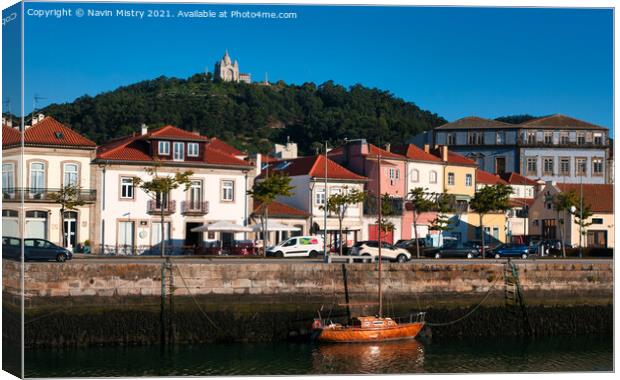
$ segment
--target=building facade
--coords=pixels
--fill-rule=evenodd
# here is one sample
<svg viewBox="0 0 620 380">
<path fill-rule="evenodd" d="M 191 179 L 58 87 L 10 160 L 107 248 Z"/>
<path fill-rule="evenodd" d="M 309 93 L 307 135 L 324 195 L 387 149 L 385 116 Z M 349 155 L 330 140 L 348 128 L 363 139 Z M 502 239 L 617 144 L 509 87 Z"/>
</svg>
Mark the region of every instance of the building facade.
<svg viewBox="0 0 620 380">
<path fill-rule="evenodd" d="M 2 173 L 3 201 L 3 236 L 10 236 L 46 239 L 58 245 L 70 248 L 93 239 L 92 230 L 96 222 L 94 215 L 94 207 L 96 192 L 90 164 L 95 155 L 96 144 L 53 118 L 39 114 L 26 126 L 23 135 L 19 129 L 8 124 L 3 125 L 3 150 Z M 55 196 L 69 186 L 74 187 L 77 191 L 76 197 L 83 204 L 72 210 L 66 210 L 62 219 L 61 214 L 61 205 Z M 21 146 L 23 138 L 23 150 Z"/>
<path fill-rule="evenodd" d="M 164 237 L 174 246 L 196 246 L 205 241 L 220 240 L 225 248 L 235 240 L 247 237 L 246 233 L 220 232 L 192 232 L 192 228 L 221 221 L 229 222 L 243 226 L 247 225 L 252 208 L 247 194 L 255 174 L 255 168 L 248 162 L 236 157 L 222 147 L 223 142 L 214 143 L 212 139 L 171 126 L 167 126 L 150 131 L 143 125 L 141 132 L 109 142 L 99 147 L 93 165 L 97 173 L 97 186 L 100 195 L 97 200 L 97 214 L 96 241 L 102 245 L 103 249 L 141 251 L 157 245 L 161 242 L 161 214 L 164 213 Z M 155 170 L 158 176 L 173 176 L 177 173 L 191 171 L 191 184 L 187 190 L 183 187 L 175 189 L 168 195 L 148 194 L 133 184 L 133 178 L 149 181 L 154 177 L 150 170 Z"/>
</svg>

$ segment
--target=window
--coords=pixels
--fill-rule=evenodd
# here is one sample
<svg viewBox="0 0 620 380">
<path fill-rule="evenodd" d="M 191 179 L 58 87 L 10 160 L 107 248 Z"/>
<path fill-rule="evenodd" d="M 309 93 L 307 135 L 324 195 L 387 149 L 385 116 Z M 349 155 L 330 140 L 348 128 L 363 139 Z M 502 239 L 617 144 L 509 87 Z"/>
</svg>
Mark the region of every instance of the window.
<svg viewBox="0 0 620 380">
<path fill-rule="evenodd" d="M 594 144 L 597 145 L 603 145 L 603 135 L 600 133 L 594 133 Z"/>
<path fill-rule="evenodd" d="M 160 210 L 162 209 L 167 210 L 169 205 L 168 202 L 168 193 L 166 192 L 157 192 L 155 198 L 155 208 L 156 210 Z"/>
<path fill-rule="evenodd" d="M 548 158 L 543 158 L 543 175 L 554 175 L 554 160 L 555 159 L 551 158 L 546 157 Z"/>
<path fill-rule="evenodd" d="M 129 177 L 121 177 L 121 194 L 120 198 L 125 199 L 133 199 L 134 197 L 134 189 L 133 178 Z"/>
<path fill-rule="evenodd" d="M 455 185 L 455 177 L 454 173 L 448 173 L 448 178 L 447 176 L 448 181 L 448 185 L 453 186 Z"/>
<path fill-rule="evenodd" d="M 592 158 L 592 175 L 595 176 L 599 176 L 603 175 L 603 159 L 601 158 Z"/>
<path fill-rule="evenodd" d="M 527 144 L 535 144 L 536 140 L 536 132 L 534 131 L 527 131 L 526 134 L 526 140 Z"/>
<path fill-rule="evenodd" d="M 30 187 L 31 191 L 38 191 L 44 189 L 45 185 L 45 164 L 39 162 L 31 163 L 30 170 Z"/>
<path fill-rule="evenodd" d="M 570 158 L 568 157 L 561 157 L 560 160 L 560 167 L 559 174 L 562 176 L 570 176 Z"/>
<path fill-rule="evenodd" d="M 14 177 L 14 163 L 2 163 L 2 188 L 5 193 L 14 191 L 15 184 Z"/>
<path fill-rule="evenodd" d="M 199 147 L 198 143 L 188 143 L 187 152 L 188 157 L 198 157 L 199 153 Z"/>
<path fill-rule="evenodd" d="M 575 169 L 576 171 L 575 175 L 578 176 L 585 176 L 587 171 L 587 158 L 575 158 Z"/>
<path fill-rule="evenodd" d="M 520 196 L 520 187 L 516 186 L 514 187 L 513 188 L 513 189 L 515 197 L 519 198 Z"/>
<path fill-rule="evenodd" d="M 66 163 L 63 168 L 64 174 L 64 183 L 63 181 L 64 186 L 70 185 L 75 186 L 79 185 L 78 184 L 78 165 L 73 163 Z"/>
<path fill-rule="evenodd" d="M 173 147 L 173 159 L 176 160 L 183 160 L 184 158 L 184 143 L 180 142 L 174 142 Z"/>
<path fill-rule="evenodd" d="M 560 144 L 565 145 L 569 144 L 569 133 L 567 132 L 560 132 Z"/>
<path fill-rule="evenodd" d="M 230 180 L 223 180 L 222 183 L 222 193 L 221 191 L 223 201 L 234 201 L 234 181 Z"/>
<path fill-rule="evenodd" d="M 591 221 L 592 224 L 603 224 L 603 218 L 592 218 Z"/>
<path fill-rule="evenodd" d="M 158 149 L 159 155 L 170 155 L 170 142 L 166 141 L 159 141 L 158 145 Z"/>
<path fill-rule="evenodd" d="M 330 189 L 330 195 L 337 195 L 342 193 L 342 189 L 337 187 L 333 187 L 331 188 Z"/>
<path fill-rule="evenodd" d="M 447 145 L 455 145 L 456 143 L 456 134 L 454 133 L 448 133 L 447 136 Z"/>
<path fill-rule="evenodd" d="M 504 131 L 497 131 L 496 134 L 496 144 L 501 145 L 499 144 L 504 144 L 505 140 L 505 138 Z"/>
<path fill-rule="evenodd" d="M 400 175 L 400 171 L 399 169 L 391 168 L 388 171 L 388 175 L 390 179 L 399 179 Z"/>
<path fill-rule="evenodd" d="M 465 183 L 467 187 L 471 187 L 472 185 L 472 175 L 470 174 L 466 174 L 465 179 Z"/>
<path fill-rule="evenodd" d="M 577 135 L 577 144 L 580 145 L 585 145 L 586 140 L 585 137 L 585 133 L 582 132 L 578 132 Z"/>
<path fill-rule="evenodd" d="M 535 157 L 530 157 L 526 159 L 526 171 L 527 175 L 537 176 L 537 158 Z"/>
<path fill-rule="evenodd" d="M 202 181 L 198 180 L 193 180 L 190 185 L 189 194 L 189 210 L 201 210 L 202 194 Z"/>
<path fill-rule="evenodd" d="M 400 169 L 396 169 L 395 174 L 395 179 L 400 179 Z"/>
<path fill-rule="evenodd" d="M 411 182 L 419 182 L 419 171 L 417 169 L 413 169 L 410 174 L 410 178 Z"/>
<path fill-rule="evenodd" d="M 553 143 L 553 132 L 545 132 L 544 135 L 544 143 L 550 145 Z"/>
<path fill-rule="evenodd" d="M 433 171 L 432 170 L 429 174 L 429 182 L 432 183 L 436 184 L 437 182 L 437 172 Z"/>
<path fill-rule="evenodd" d="M 317 188 L 315 194 L 315 204 L 318 205 L 325 205 L 325 189 L 323 188 Z"/>
<path fill-rule="evenodd" d="M 483 133 L 477 132 L 470 132 L 468 136 L 468 140 L 470 145 L 482 145 L 483 143 L 483 137 L 484 137 Z"/>
</svg>

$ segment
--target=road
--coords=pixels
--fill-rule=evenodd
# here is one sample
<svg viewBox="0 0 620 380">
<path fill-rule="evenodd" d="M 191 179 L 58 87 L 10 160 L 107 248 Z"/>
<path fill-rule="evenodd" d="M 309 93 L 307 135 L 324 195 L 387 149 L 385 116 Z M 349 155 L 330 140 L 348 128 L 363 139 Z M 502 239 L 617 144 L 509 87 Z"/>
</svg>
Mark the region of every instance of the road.
<svg viewBox="0 0 620 380">
<path fill-rule="evenodd" d="M 323 258 L 318 258 L 314 259 L 308 258 L 248 258 L 226 257 L 178 257 L 171 257 L 171 261 L 175 263 L 218 264 L 224 265 L 229 264 L 239 265 L 240 264 L 261 264 L 284 263 L 323 263 Z M 100 257 L 88 256 L 86 257 L 77 257 L 70 261 L 68 261 L 63 265 L 69 265 L 85 263 L 114 263 L 143 264 L 161 263 L 162 259 L 158 257 L 138 256 L 140 257 Z M 412 259 L 409 263 L 433 264 L 437 263 L 467 265 L 490 263 L 505 263 L 508 259 L 496 259 L 492 258 L 484 259 L 456 259 L 444 258 L 440 259 L 428 258 L 421 259 Z M 548 263 L 573 264 L 577 263 L 584 264 L 588 264 L 605 262 L 612 263 L 612 258 L 569 258 L 565 259 L 559 258 L 548 258 L 542 259 L 530 258 L 526 260 L 518 259 L 512 259 L 516 263 Z M 29 264 L 40 264 L 43 262 L 29 262 Z M 330 265 L 338 265 L 341 263 L 333 263 Z M 368 263 L 364 265 L 377 265 Z"/>
</svg>

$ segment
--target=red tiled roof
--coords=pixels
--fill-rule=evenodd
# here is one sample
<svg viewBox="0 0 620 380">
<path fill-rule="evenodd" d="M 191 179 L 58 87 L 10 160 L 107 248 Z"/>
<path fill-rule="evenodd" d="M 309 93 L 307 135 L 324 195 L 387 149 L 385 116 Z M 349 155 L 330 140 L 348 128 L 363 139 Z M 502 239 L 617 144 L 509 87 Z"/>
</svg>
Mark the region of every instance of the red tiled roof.
<svg viewBox="0 0 620 380">
<path fill-rule="evenodd" d="M 65 146 L 91 148 L 97 147 L 94 142 L 69 128 L 55 119 L 48 116 L 26 130 L 24 134 L 24 144 L 31 146 L 41 145 L 44 146 Z M 3 136 L 7 133 L 7 139 L 3 138 L 3 145 L 10 145 L 15 143 L 19 143 L 19 131 L 15 129 L 14 131 L 5 130 L 3 125 Z"/>
<path fill-rule="evenodd" d="M 307 212 L 293 207 L 277 201 L 273 201 L 269 206 L 268 211 L 269 217 L 300 218 L 305 218 L 309 216 Z M 254 202 L 254 211 L 257 211 L 261 204 L 260 202 Z"/>
<path fill-rule="evenodd" d="M 402 155 L 394 153 L 391 152 L 380 148 L 372 144 L 368 144 L 369 151 L 368 156 L 374 156 L 381 155 L 381 157 L 386 158 L 405 159 Z"/>
<path fill-rule="evenodd" d="M 230 155 L 237 156 L 241 156 L 246 154 L 221 140 L 216 137 L 212 137 L 214 138 L 209 139 L 210 143 L 209 145 L 211 148 L 219 150 Z"/>
<path fill-rule="evenodd" d="M 473 166 L 477 166 L 476 162 L 466 157 L 456 153 L 449 151 L 448 152 L 448 161 L 446 161 L 450 164 L 463 165 Z"/>
<path fill-rule="evenodd" d="M 303 157 L 287 160 L 281 160 L 276 163 L 270 164 L 268 171 L 277 171 L 291 176 L 308 175 L 317 178 L 325 178 L 325 157 L 322 155 L 316 155 L 314 156 Z M 366 178 L 352 172 L 328 158 L 327 161 L 327 179 L 356 180 L 365 180 Z M 278 168 L 282 165 L 285 165 L 287 162 L 289 166 Z M 265 174 L 264 170 L 261 176 Z"/>
<path fill-rule="evenodd" d="M 221 151 L 217 149 L 213 149 L 208 144 L 205 149 L 204 156 L 204 161 L 209 164 L 229 165 L 240 166 L 250 166 L 251 164 L 247 162 L 237 158 L 234 156 Z"/>
<path fill-rule="evenodd" d="M 476 169 L 476 183 L 479 184 L 495 185 L 496 184 L 509 184 L 504 180 L 498 175 L 493 174 L 480 169 Z"/>
<path fill-rule="evenodd" d="M 532 205 L 535 200 L 534 198 L 509 198 L 509 203 L 511 207 L 518 207 L 526 205 L 529 207 Z"/>
<path fill-rule="evenodd" d="M 518 125 L 521 127 L 530 128 L 565 128 L 584 129 L 605 130 L 606 128 L 564 115 L 558 114 L 531 120 Z"/>
<path fill-rule="evenodd" d="M 167 125 L 147 132 L 147 134 L 141 137 L 145 139 L 154 138 L 160 138 L 186 140 L 208 141 L 209 140 L 206 136 L 202 136 L 193 132 L 187 131 L 171 125 Z"/>
<path fill-rule="evenodd" d="M 410 159 L 414 160 L 425 161 L 438 162 L 442 162 L 440 158 L 432 154 L 426 152 L 422 149 L 418 147 L 413 144 L 408 144 L 406 145 L 397 145 L 392 147 L 391 150 L 393 152 L 404 156 Z"/>
<path fill-rule="evenodd" d="M 7 126 L 3 124 L 2 127 L 2 143 L 3 147 L 6 146 L 16 145 L 20 144 L 21 139 L 21 135 L 18 129 L 11 127 Z"/>
<path fill-rule="evenodd" d="M 583 200 L 585 205 L 589 205 L 591 210 L 594 212 L 609 213 L 613 213 L 613 185 L 609 184 L 565 184 L 559 183 L 555 186 L 562 192 L 574 191 L 578 196 L 582 193 L 580 191 L 580 186 L 583 186 Z"/>
<path fill-rule="evenodd" d="M 514 172 L 509 172 L 511 173 L 504 173 L 500 175 L 502 178 L 510 184 L 517 185 L 526 185 L 535 186 L 539 183 L 526 177 L 518 173 Z"/>
</svg>

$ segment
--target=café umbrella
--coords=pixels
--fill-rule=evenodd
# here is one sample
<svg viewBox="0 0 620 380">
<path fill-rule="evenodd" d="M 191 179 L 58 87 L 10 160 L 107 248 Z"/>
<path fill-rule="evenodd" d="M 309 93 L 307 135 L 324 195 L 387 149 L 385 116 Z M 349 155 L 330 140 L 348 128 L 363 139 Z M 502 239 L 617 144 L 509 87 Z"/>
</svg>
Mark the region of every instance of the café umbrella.
<svg viewBox="0 0 620 380">
<path fill-rule="evenodd" d="M 205 231 L 214 232 L 253 232 L 252 228 L 246 226 L 242 226 L 229 221 L 218 221 L 211 224 L 207 224 L 193 228 L 189 231 L 194 232 L 207 232 Z"/>
<path fill-rule="evenodd" d="M 285 225 L 271 220 L 269 220 L 267 224 L 267 226 L 266 230 L 269 231 L 300 231 L 301 229 L 297 227 Z M 263 224 L 261 223 L 255 225 L 251 227 L 253 232 L 262 232 L 263 230 Z"/>
</svg>

